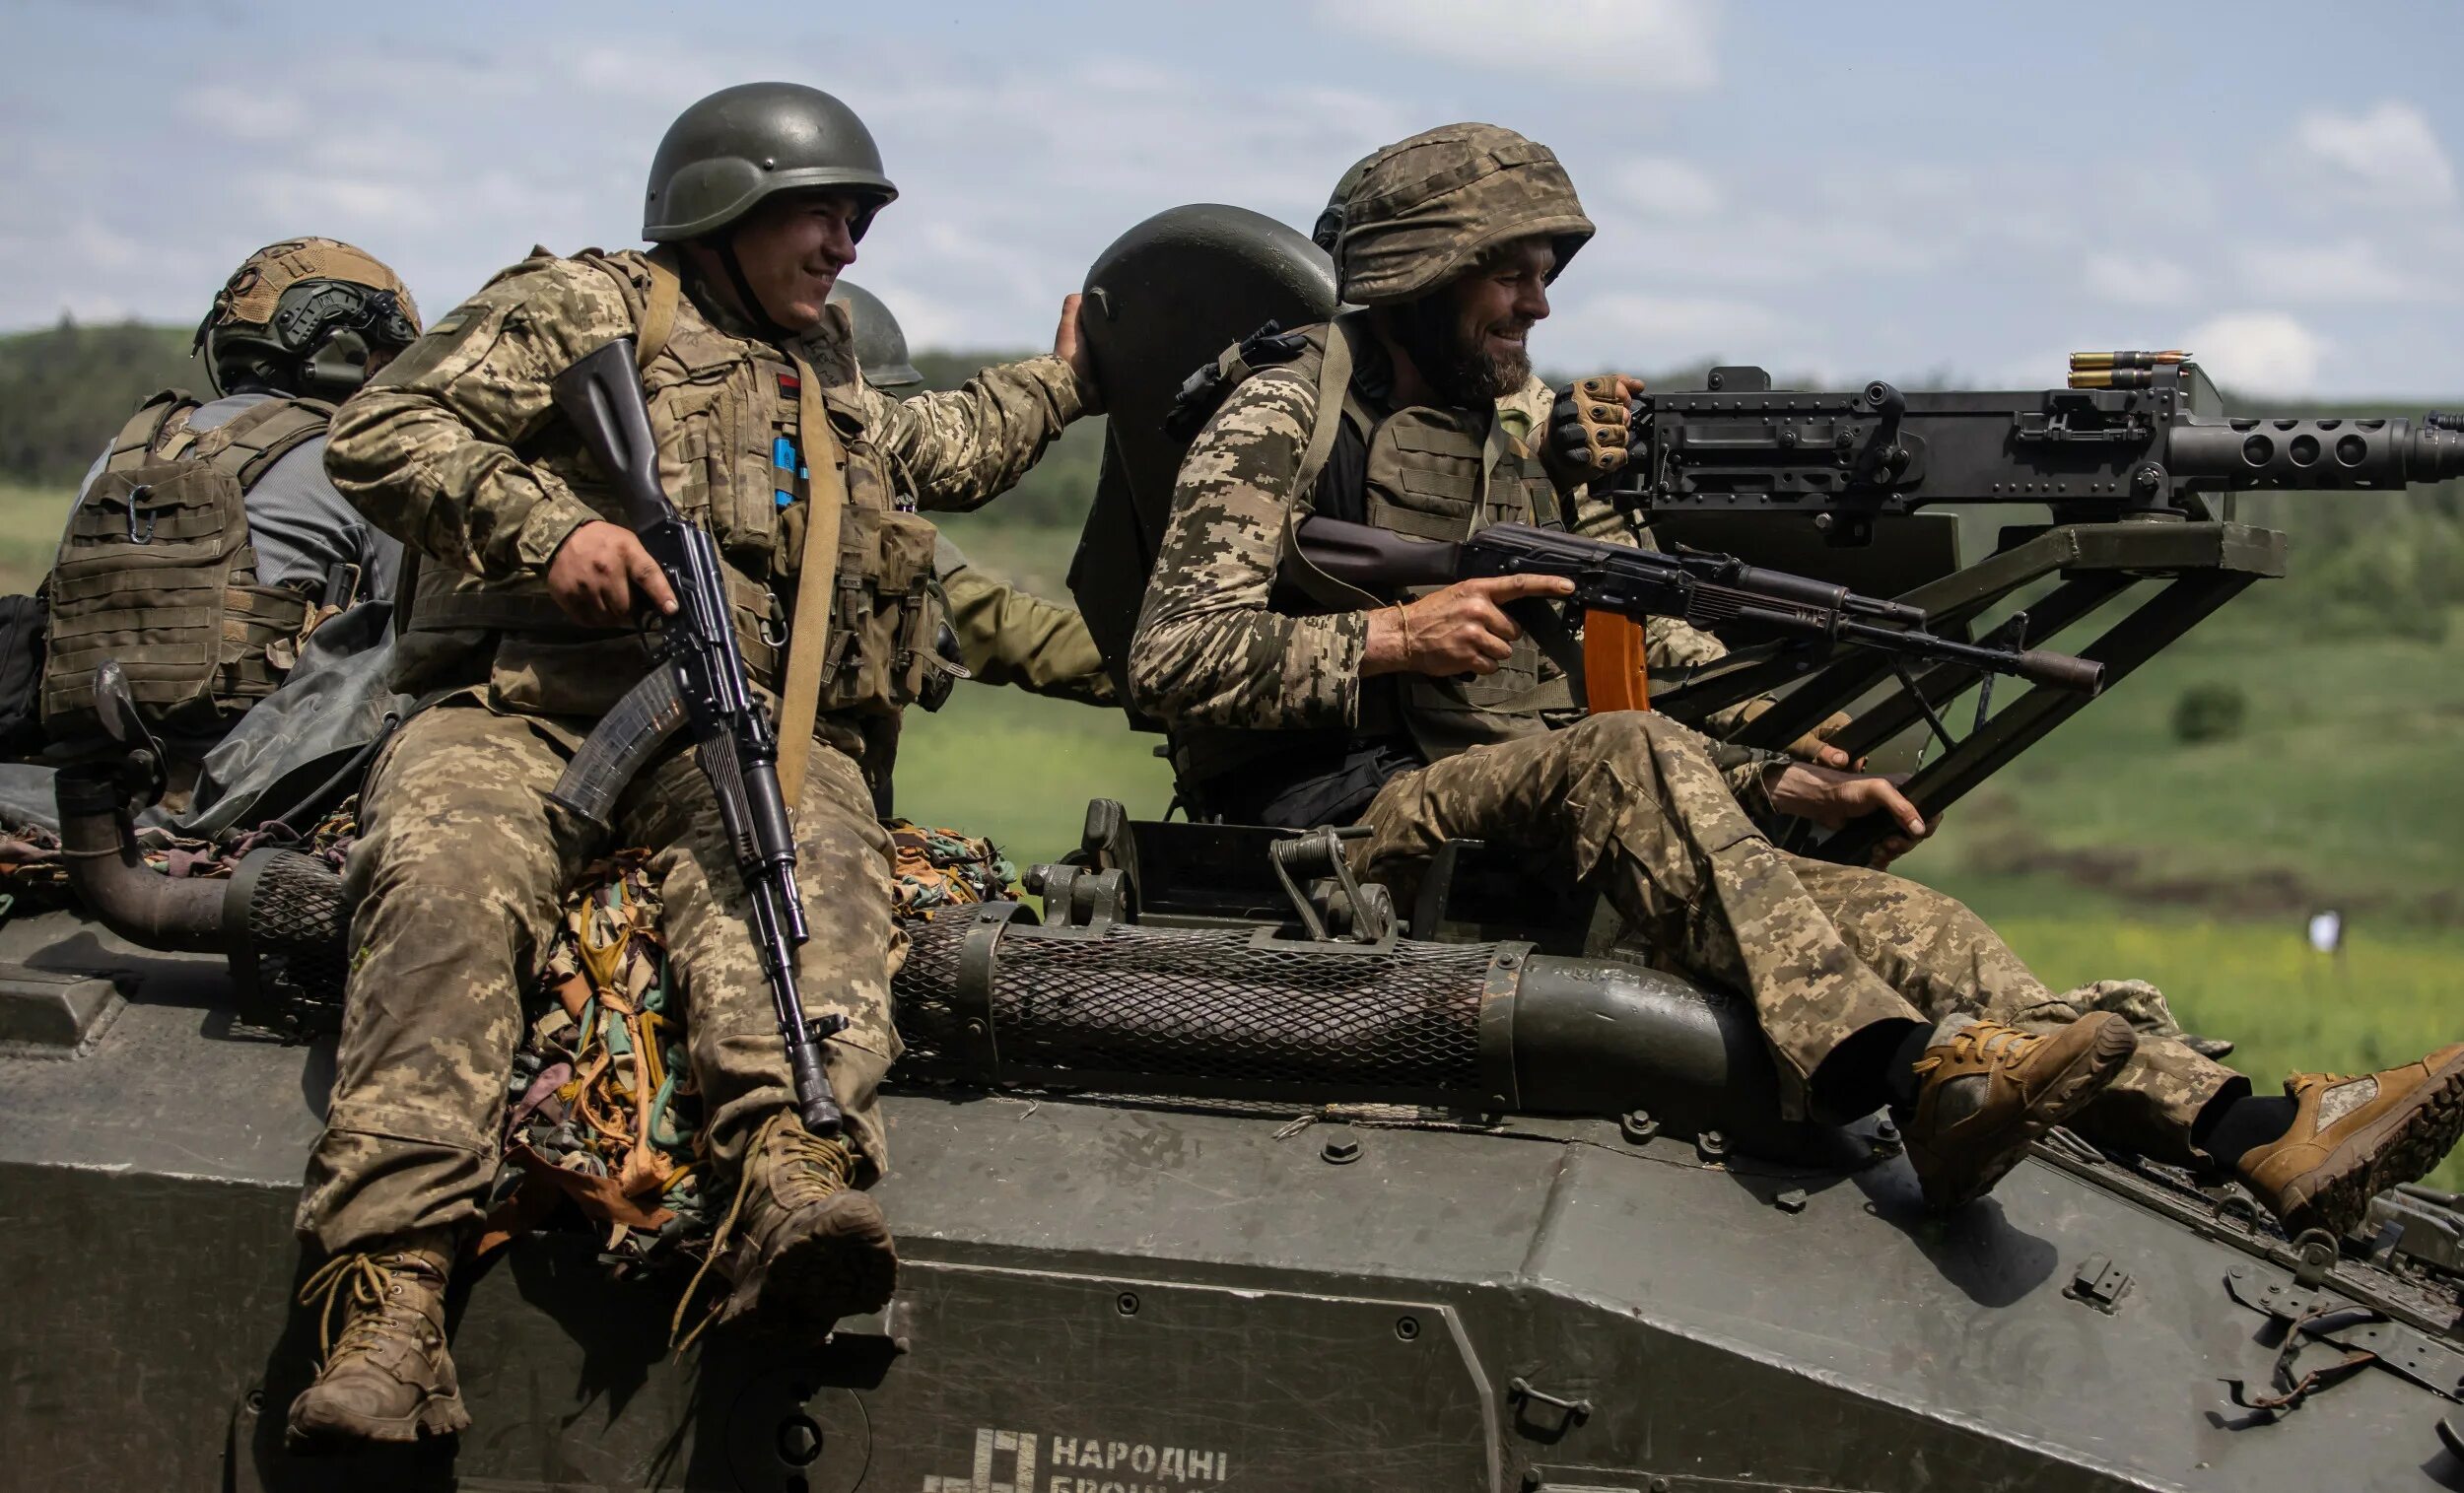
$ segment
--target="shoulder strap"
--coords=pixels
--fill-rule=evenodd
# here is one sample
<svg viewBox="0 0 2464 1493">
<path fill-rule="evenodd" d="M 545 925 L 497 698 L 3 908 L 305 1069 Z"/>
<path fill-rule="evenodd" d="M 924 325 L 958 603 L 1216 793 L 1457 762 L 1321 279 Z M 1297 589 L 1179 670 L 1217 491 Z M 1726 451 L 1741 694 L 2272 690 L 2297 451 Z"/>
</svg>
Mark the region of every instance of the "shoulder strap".
<svg viewBox="0 0 2464 1493">
<path fill-rule="evenodd" d="M 641 258 L 648 286 L 637 285 L 630 271 L 612 256 L 588 248 L 571 257 L 577 262 L 596 268 L 616 282 L 620 293 L 630 306 L 638 298 L 642 304 L 635 333 L 637 369 L 646 371 L 671 338 L 681 294 L 681 284 L 672 252 L 663 246 Z M 533 255 L 548 253 L 540 248 Z"/>
<path fill-rule="evenodd" d="M 198 409 L 198 404 L 184 389 L 171 388 L 157 392 L 141 404 L 115 436 L 105 460 L 104 471 L 124 471 L 162 459 L 153 448 L 172 420 Z"/>
<path fill-rule="evenodd" d="M 308 441 L 326 435 L 335 409 L 330 403 L 303 398 L 277 398 L 252 406 L 223 425 L 200 435 L 195 445 L 196 457 L 232 474 L 245 493 L 282 457 Z"/>
<path fill-rule="evenodd" d="M 1317 402 L 1310 434 L 1294 478 L 1293 501 L 1285 506 L 1281 551 L 1283 571 L 1310 598 L 1337 609 L 1374 608 L 1385 604 L 1380 598 L 1324 573 L 1302 553 L 1295 532 L 1300 511 L 1298 500 L 1314 491 L 1343 421 L 1354 360 L 1352 338 L 1359 331 L 1355 314 L 1344 314 L 1330 324 L 1316 382 Z"/>
<path fill-rule="evenodd" d="M 646 256 L 650 285 L 636 343 L 638 369 L 646 369 L 671 338 L 681 292 L 680 278 L 673 265 L 672 250 L 662 247 Z"/>
<path fill-rule="evenodd" d="M 1334 446 L 1348 396 L 1354 359 L 1352 340 L 1359 326 L 1353 314 L 1344 314 L 1330 323 L 1317 378 L 1317 403 L 1310 435 L 1295 475 L 1294 494 L 1312 492 Z"/>
<path fill-rule="evenodd" d="M 808 511 L 781 692 L 778 774 L 791 812 L 800 801 L 805 768 L 817 720 L 823 665 L 828 652 L 831 608 L 835 593 L 842 515 L 849 499 L 845 452 L 823 403 L 819 375 L 800 355 L 792 354 L 797 369 L 799 437 L 809 477 L 807 491 Z"/>
</svg>

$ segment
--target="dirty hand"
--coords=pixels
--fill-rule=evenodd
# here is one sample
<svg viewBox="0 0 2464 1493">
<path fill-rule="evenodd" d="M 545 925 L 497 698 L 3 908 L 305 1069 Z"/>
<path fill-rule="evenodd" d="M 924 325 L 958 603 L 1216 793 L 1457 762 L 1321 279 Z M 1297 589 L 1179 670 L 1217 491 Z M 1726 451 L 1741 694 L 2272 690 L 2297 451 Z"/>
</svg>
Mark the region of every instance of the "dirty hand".
<svg viewBox="0 0 2464 1493">
<path fill-rule="evenodd" d="M 1899 788 L 1904 777 L 1846 773 L 1829 768 L 1800 763 L 1785 765 L 1769 781 L 1769 795 L 1774 805 L 1784 813 L 1806 818 L 1829 830 L 1838 830 L 1855 820 L 1877 812 L 1886 814 L 1899 831 L 1878 846 L 1873 862 L 1877 869 L 1887 865 L 1933 834 L 1941 818 L 1925 819 Z"/>
<path fill-rule="evenodd" d="M 592 520 L 575 529 L 553 554 L 544 578 L 552 597 L 569 618 L 586 627 L 623 627 L 631 624 L 638 591 L 663 614 L 674 614 L 678 603 L 663 574 L 633 532 L 608 520 Z"/>
<path fill-rule="evenodd" d="M 1494 673 L 1523 632 L 1502 607 L 1524 597 L 1568 595 L 1575 589 L 1566 577 L 1528 575 L 1462 580 L 1411 603 L 1388 607 L 1369 614 L 1367 646 L 1362 667 L 1364 676 L 1406 671 L 1436 677 Z"/>
<path fill-rule="evenodd" d="M 1102 406 L 1102 394 L 1089 349 L 1081 333 L 1080 320 L 1084 298 L 1082 294 L 1072 293 L 1065 296 L 1053 345 L 1053 355 L 1069 365 L 1079 383 L 1087 413 L 1099 413 Z"/>
<path fill-rule="evenodd" d="M 1627 461 L 1633 402 L 1644 390 L 1643 380 L 1626 375 L 1603 375 L 1580 380 L 1557 393 L 1542 449 L 1542 462 L 1560 489 L 1571 489 L 1609 475 Z"/>
<path fill-rule="evenodd" d="M 1800 761 L 1839 770 L 1852 770 L 1862 766 L 1861 762 L 1852 760 L 1846 750 L 1830 744 L 1830 739 L 1853 722 L 1846 713 L 1836 712 L 1782 749 L 1790 756 Z"/>
<path fill-rule="evenodd" d="M 1844 712 L 1836 712 L 1780 750 L 1799 761 L 1840 770 L 1860 769 L 1863 763 L 1851 759 L 1845 750 L 1829 744 L 1831 738 L 1852 723 L 1852 717 Z M 1737 726 L 1754 721 L 1777 705 L 1775 698 L 1763 695 L 1713 716 L 1705 731 L 1721 739 L 1733 739 Z"/>
</svg>

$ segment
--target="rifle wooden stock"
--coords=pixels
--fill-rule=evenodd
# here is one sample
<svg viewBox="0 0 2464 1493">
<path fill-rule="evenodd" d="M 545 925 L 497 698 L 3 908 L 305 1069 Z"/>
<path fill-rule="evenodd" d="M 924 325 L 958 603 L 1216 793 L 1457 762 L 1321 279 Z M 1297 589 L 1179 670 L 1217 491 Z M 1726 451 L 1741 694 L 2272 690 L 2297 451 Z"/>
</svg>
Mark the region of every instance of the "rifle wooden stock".
<svg viewBox="0 0 2464 1493">
<path fill-rule="evenodd" d="M 1585 702 L 1588 713 L 1649 709 L 1649 699 L 1645 626 L 1641 621 L 1611 612 L 1592 610 L 1586 612 L 1583 637 Z"/>
</svg>

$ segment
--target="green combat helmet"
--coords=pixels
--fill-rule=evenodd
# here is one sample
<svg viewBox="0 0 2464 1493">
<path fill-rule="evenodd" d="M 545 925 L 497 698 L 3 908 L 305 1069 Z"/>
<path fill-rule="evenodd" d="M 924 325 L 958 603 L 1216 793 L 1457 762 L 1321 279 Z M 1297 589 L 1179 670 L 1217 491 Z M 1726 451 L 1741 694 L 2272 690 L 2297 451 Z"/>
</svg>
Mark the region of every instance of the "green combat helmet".
<svg viewBox="0 0 2464 1493">
<path fill-rule="evenodd" d="M 736 256 L 731 228 L 763 201 L 782 191 L 820 189 L 846 191 L 861 203 L 849 231 L 859 241 L 876 212 L 899 194 L 883 170 L 878 147 L 857 115 L 834 96 L 802 85 L 769 81 L 725 88 L 687 107 L 670 126 L 654 154 L 645 200 L 643 238 L 653 243 L 704 240 L 715 250 L 742 305 L 761 322 L 769 320 Z M 786 332 L 774 323 L 763 329 L 777 338 Z"/>
<path fill-rule="evenodd" d="M 914 367 L 902 327 L 884 303 L 871 293 L 842 278 L 836 283 L 829 300 L 846 307 L 854 328 L 854 348 L 864 381 L 873 388 L 887 391 L 922 385 L 924 376 Z"/>
<path fill-rule="evenodd" d="M 1335 252 L 1340 294 L 1345 302 L 1369 306 L 1411 302 L 1461 274 L 1491 246 L 1538 234 L 1553 238 L 1558 272 L 1595 232 L 1561 165 L 1551 151 L 1508 129 L 1482 123 L 1458 123 L 1426 131 L 1380 151 L 1367 162 L 1341 203 L 1341 225 Z"/>
<path fill-rule="evenodd" d="M 197 330 L 193 348 L 201 352 L 218 395 L 252 389 L 338 402 L 359 388 L 368 376 L 371 356 L 398 352 L 419 336 L 421 319 L 409 291 L 389 267 L 353 245 L 326 238 L 303 238 L 270 244 L 251 255 L 229 277 Z"/>
<path fill-rule="evenodd" d="M 687 107 L 668 128 L 654 156 L 646 197 L 643 237 L 653 243 L 705 238 L 732 225 L 768 197 L 789 189 L 832 188 L 851 192 L 865 204 L 852 232 L 860 240 L 874 212 L 897 197 L 897 189 L 884 173 L 876 143 L 857 115 L 833 96 L 799 84 L 773 82 L 730 86 Z"/>
</svg>

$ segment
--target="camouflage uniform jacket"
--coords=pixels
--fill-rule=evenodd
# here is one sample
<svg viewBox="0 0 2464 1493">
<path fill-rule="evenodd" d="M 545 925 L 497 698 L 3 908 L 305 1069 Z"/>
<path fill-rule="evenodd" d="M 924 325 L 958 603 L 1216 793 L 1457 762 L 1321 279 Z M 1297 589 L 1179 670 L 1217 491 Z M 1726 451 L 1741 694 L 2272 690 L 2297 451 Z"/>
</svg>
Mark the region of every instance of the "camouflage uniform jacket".
<svg viewBox="0 0 2464 1493">
<path fill-rule="evenodd" d="M 1287 522 L 1311 511 L 1311 496 L 1293 490 L 1319 403 L 1314 380 L 1289 366 L 1263 369 L 1236 387 L 1199 434 L 1181 466 L 1173 508 L 1130 650 L 1129 684 L 1133 705 L 1170 724 L 1297 731 L 1356 727 L 1361 721 L 1367 612 L 1298 615 L 1275 609 Z M 1673 621 L 1652 630 L 1653 662 L 1698 662 L 1721 655 L 1717 641 Z M 1543 430 L 1553 396 L 1537 378 L 1498 401 L 1496 419 L 1517 435 Z M 1769 754 L 1706 743 L 1741 798 L 1757 794 Z M 1582 494 L 1572 501 L 1571 528 L 1590 537 L 1634 542 L 1622 520 L 1608 505 Z"/>
<path fill-rule="evenodd" d="M 1117 705 L 1113 680 L 1081 615 L 1072 608 L 1044 599 L 978 567 L 943 534 L 936 543 L 935 566 L 964 660 L 977 682 L 989 685 L 1013 685 L 1032 693 L 1093 706 Z"/>
<path fill-rule="evenodd" d="M 682 511 L 710 525 L 726 566 L 746 661 L 758 684 L 773 684 L 806 530 L 805 479 L 776 462 L 784 439 L 801 452 L 800 400 L 809 377 L 847 458 L 848 506 L 843 515 L 831 657 L 849 656 L 824 683 L 824 735 L 840 739 L 849 713 L 894 713 L 910 690 L 884 659 L 928 656 L 934 617 L 919 598 L 930 580 L 930 525 L 896 510 L 892 470 L 903 468 L 924 508 L 972 509 L 1012 486 L 1085 403 L 1067 364 L 1050 356 L 989 371 L 960 390 L 899 401 L 867 388 L 858 374 L 847 313 L 836 305 L 790 355 L 745 332 L 687 279 L 665 337 L 643 333 L 673 261 L 663 253 L 538 253 L 497 277 L 385 369 L 336 416 L 327 464 L 338 489 L 376 524 L 431 560 L 409 603 L 396 683 L 409 692 L 483 685 L 494 708 L 538 715 L 596 716 L 648 667 L 637 638 L 582 629 L 561 617 L 542 578 L 556 548 L 581 524 L 621 512 L 588 457 L 552 406 L 552 379 L 577 359 L 623 335 L 657 345 L 643 369 L 664 486 Z"/>
</svg>

